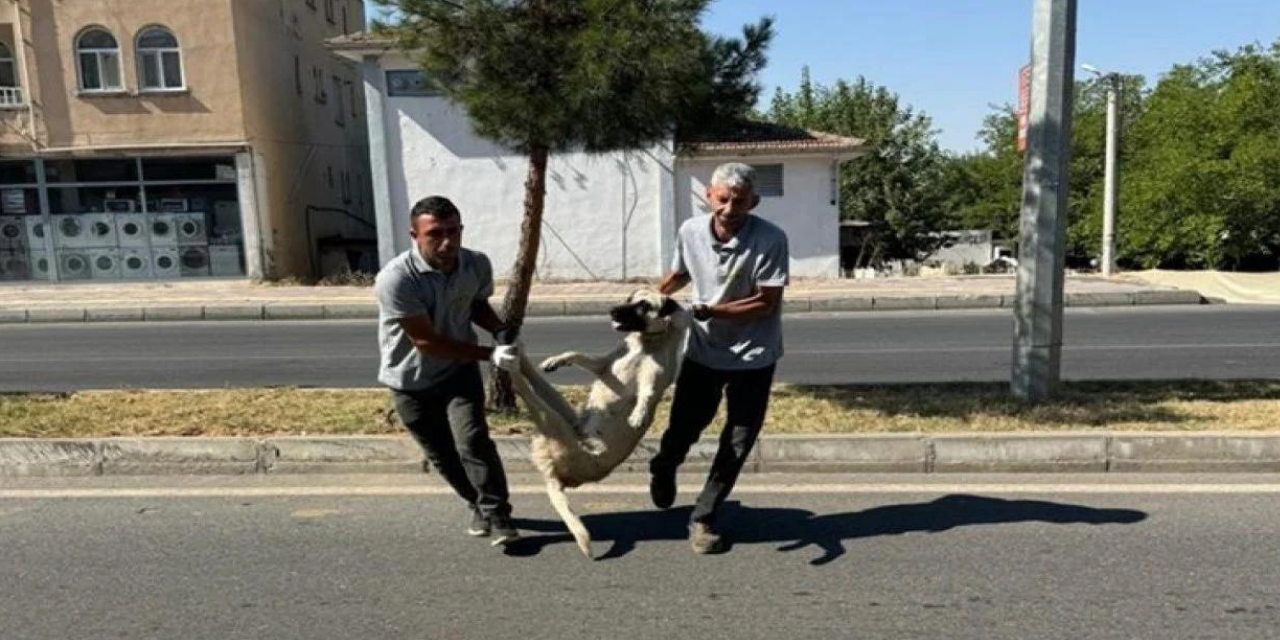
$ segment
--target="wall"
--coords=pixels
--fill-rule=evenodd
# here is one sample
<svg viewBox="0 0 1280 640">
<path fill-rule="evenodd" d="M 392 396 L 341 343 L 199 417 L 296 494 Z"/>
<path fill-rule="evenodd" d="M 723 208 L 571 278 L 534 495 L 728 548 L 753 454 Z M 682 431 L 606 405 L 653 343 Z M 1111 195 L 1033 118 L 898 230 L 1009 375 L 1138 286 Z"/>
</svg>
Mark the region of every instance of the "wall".
<svg viewBox="0 0 1280 640">
<path fill-rule="evenodd" d="M 462 211 L 465 227 L 464 244 L 489 254 L 500 278 L 512 268 L 518 247 L 527 165 L 525 158 L 475 136 L 464 112 L 441 97 L 387 97 L 385 104 L 390 201 L 397 253 L 410 247 L 408 213 L 414 201 L 434 193 L 450 197 Z M 579 153 L 558 154 L 550 158 L 542 245 L 539 252 L 537 276 L 541 280 L 616 279 L 627 277 L 657 277 L 662 269 L 659 217 L 662 209 L 664 174 L 669 185 L 672 163 L 670 151 L 659 147 L 642 151 L 595 156 Z M 383 59 L 382 68 L 413 68 L 408 61 L 393 55 Z"/>
<path fill-rule="evenodd" d="M 764 197 L 754 213 L 778 225 L 787 233 L 791 258 L 791 273 L 792 277 L 839 278 L 839 222 L 838 205 L 832 203 L 832 159 L 828 157 L 772 157 L 760 156 L 742 160 L 752 164 L 783 164 L 783 197 Z M 704 215 L 709 212 L 705 200 L 706 186 L 716 166 L 730 160 L 683 158 L 677 162 L 676 183 L 676 226 L 695 215 Z"/>
<path fill-rule="evenodd" d="M 28 44 L 24 49 L 28 74 L 23 84 L 37 112 L 37 136 L 44 147 L 81 147 L 172 142 L 235 142 L 242 138 L 239 82 L 232 66 L 233 38 L 229 0 L 96 0 L 92 2 L 68 2 L 56 0 L 24 0 L 22 30 Z M 159 23 L 174 32 L 182 48 L 184 73 L 189 90 L 175 94 L 140 94 L 134 38 L 143 27 Z M 110 31 L 120 45 L 123 92 L 113 95 L 91 95 L 79 94 L 74 51 L 75 37 L 89 25 L 99 25 Z M 30 152 L 28 140 L 3 138 L 0 145 L 21 144 Z"/>
<path fill-rule="evenodd" d="M 324 256 L 315 248 L 314 239 L 329 236 L 372 240 L 375 236 L 369 177 L 365 104 L 359 73 L 354 66 L 333 56 L 324 46 L 324 40 L 343 34 L 342 9 L 346 7 L 350 31 L 364 28 L 364 4 L 356 0 L 334 0 L 334 20 L 330 23 L 325 14 L 325 0 L 316 0 L 313 8 L 304 0 L 233 0 L 238 66 L 245 96 L 243 113 L 246 135 L 252 146 L 259 183 L 259 232 L 267 249 L 264 271 L 272 276 L 333 272 L 338 256 Z M 318 100 L 317 79 L 321 81 L 325 101 Z M 334 86 L 335 75 L 342 83 L 341 91 Z"/>
</svg>

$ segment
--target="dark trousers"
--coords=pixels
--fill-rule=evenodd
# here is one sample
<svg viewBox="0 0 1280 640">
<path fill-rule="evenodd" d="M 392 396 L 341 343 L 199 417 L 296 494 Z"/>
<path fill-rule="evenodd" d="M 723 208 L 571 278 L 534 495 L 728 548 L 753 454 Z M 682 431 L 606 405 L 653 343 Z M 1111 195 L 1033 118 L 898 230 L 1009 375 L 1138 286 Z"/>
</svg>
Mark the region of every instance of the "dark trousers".
<svg viewBox="0 0 1280 640">
<path fill-rule="evenodd" d="M 718 510 L 733 488 L 762 428 L 768 404 L 775 365 L 759 369 L 736 371 L 715 370 L 685 358 L 676 383 L 669 425 L 662 438 L 658 454 L 650 461 L 651 472 L 655 474 L 672 474 L 685 459 L 690 449 L 713 419 L 723 396 L 727 401 L 727 419 L 709 475 L 691 516 L 691 521 L 714 524 Z"/>
<path fill-rule="evenodd" d="M 478 366 L 473 364 L 463 367 L 440 384 L 425 390 L 406 391 L 392 390 L 396 409 L 404 424 L 425 451 L 429 461 L 458 495 L 486 515 L 510 513 L 508 485 L 502 464 L 490 435 L 484 411 L 484 389 Z"/>
</svg>

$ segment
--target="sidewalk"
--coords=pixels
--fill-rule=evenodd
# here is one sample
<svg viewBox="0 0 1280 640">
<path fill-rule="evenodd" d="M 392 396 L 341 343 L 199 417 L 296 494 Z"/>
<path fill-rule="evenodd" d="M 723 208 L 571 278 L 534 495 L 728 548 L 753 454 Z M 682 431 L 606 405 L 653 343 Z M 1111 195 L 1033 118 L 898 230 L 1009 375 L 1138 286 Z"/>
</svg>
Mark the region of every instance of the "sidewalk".
<svg viewBox="0 0 1280 640">
<path fill-rule="evenodd" d="M 1213 432 L 1133 433 L 1105 432 L 1075 433 L 937 434 L 871 434 L 865 435 L 763 436 L 746 468 L 747 472 L 830 473 L 945 473 L 984 472 L 1085 473 L 1162 473 L 1280 472 L 1280 434 Z M 426 469 L 421 448 L 405 436 L 358 436 L 354 437 L 24 439 L 0 439 L 0 477 L 24 477 L 147 475 L 238 475 L 271 474 L 423 473 Z M 494 437 L 506 468 L 512 472 L 531 472 L 528 438 L 520 436 Z M 618 472 L 644 472 L 657 446 L 657 439 L 647 437 Z M 695 445 L 684 468 L 690 471 L 705 470 L 715 455 L 716 439 L 708 438 Z"/>
<path fill-rule="evenodd" d="M 376 307 L 369 287 L 270 286 L 241 280 L 173 281 L 175 282 L 22 284 L 0 286 L 0 323 L 214 320 L 303 320 L 376 318 Z M 868 280 L 800 280 L 787 289 L 786 312 L 955 309 L 1013 307 L 1015 281 L 1012 276 L 964 276 L 940 278 L 895 278 Z M 1197 291 L 1135 281 L 1083 276 L 1066 279 L 1067 306 L 1123 306 L 1157 304 L 1200 304 L 1204 300 Z M 530 298 L 528 316 L 598 315 L 624 299 L 631 291 L 646 285 L 641 283 L 537 283 Z M 501 301 L 502 287 L 496 292 L 496 301 Z"/>
</svg>

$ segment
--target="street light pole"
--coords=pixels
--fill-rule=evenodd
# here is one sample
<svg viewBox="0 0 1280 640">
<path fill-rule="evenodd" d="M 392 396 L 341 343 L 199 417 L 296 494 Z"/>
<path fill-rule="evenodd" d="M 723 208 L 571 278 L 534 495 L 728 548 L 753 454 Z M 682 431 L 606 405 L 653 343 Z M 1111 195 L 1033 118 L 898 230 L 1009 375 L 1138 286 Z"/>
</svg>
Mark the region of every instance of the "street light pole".
<svg viewBox="0 0 1280 640">
<path fill-rule="evenodd" d="M 1102 243 L 1101 272 L 1103 276 L 1112 276 L 1115 271 L 1115 226 L 1118 192 L 1119 103 L 1120 97 L 1120 77 L 1118 73 L 1104 73 L 1089 65 L 1082 65 L 1083 69 L 1098 76 L 1108 83 L 1107 92 L 1106 141 Z"/>
</svg>

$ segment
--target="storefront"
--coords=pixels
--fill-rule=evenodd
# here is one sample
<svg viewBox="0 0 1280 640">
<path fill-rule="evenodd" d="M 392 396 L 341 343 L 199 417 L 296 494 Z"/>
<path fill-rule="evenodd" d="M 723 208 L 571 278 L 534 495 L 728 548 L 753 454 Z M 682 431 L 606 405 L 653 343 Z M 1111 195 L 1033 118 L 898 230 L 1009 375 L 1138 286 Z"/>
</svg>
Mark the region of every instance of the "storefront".
<svg viewBox="0 0 1280 640">
<path fill-rule="evenodd" d="M 235 155 L 218 155 L 0 160 L 0 281 L 165 280 L 199 278 L 237 278 L 245 276 L 245 248 Z"/>
</svg>

